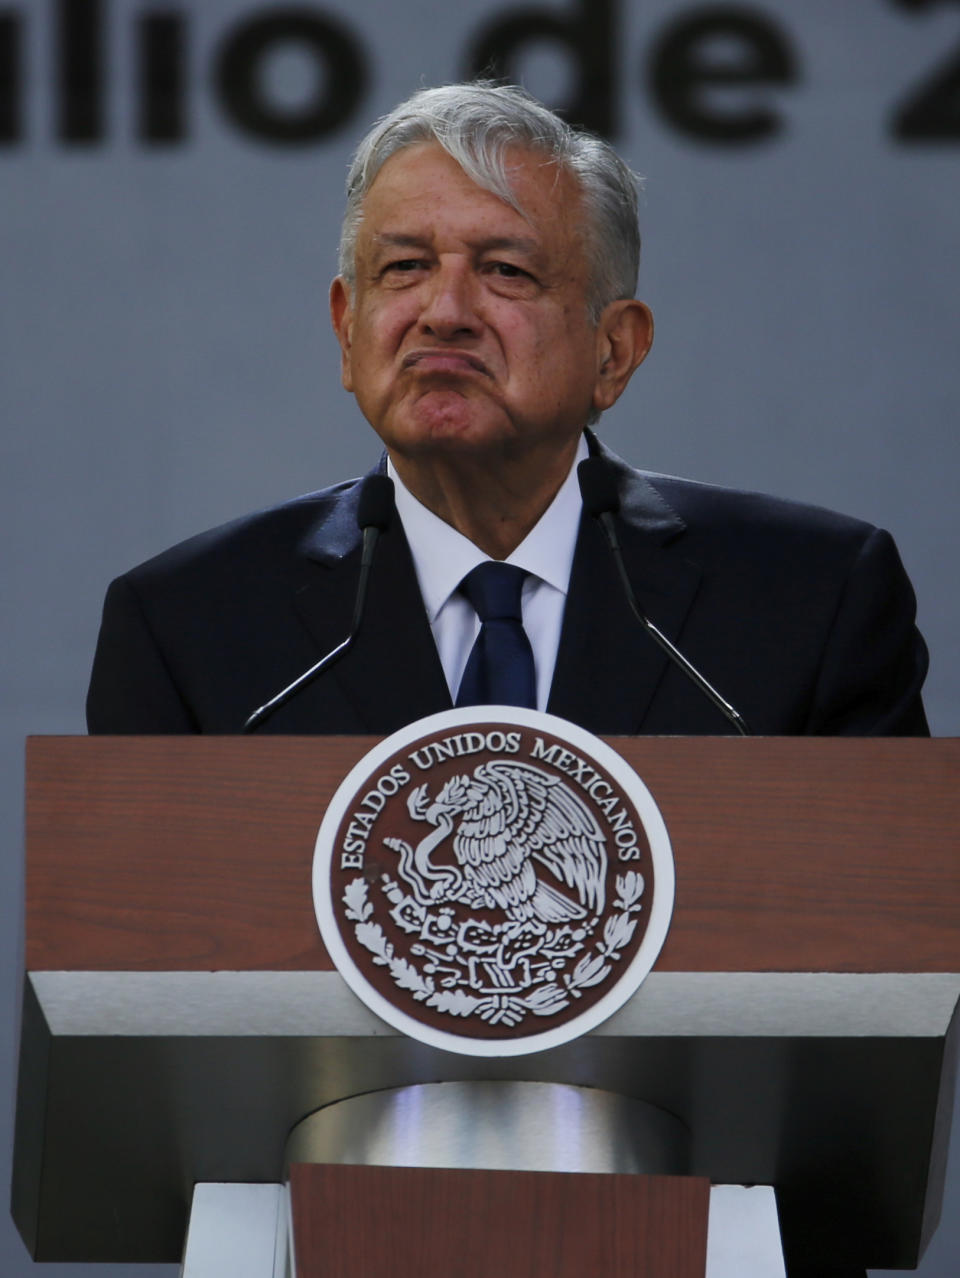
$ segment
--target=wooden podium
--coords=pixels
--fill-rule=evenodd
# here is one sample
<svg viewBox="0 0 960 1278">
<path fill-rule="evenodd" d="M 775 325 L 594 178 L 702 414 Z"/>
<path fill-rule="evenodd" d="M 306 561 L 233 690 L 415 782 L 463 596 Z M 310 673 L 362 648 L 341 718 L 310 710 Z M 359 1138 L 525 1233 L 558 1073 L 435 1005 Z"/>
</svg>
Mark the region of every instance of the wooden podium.
<svg viewBox="0 0 960 1278">
<path fill-rule="evenodd" d="M 338 781 L 372 744 L 371 738 L 152 738 L 31 739 L 27 759 L 26 966 L 13 1193 L 13 1213 L 31 1253 L 39 1260 L 178 1261 L 193 1183 L 279 1181 L 286 1135 L 308 1112 L 358 1093 L 437 1080 L 528 1079 L 601 1088 L 649 1102 L 682 1118 L 692 1133 L 690 1171 L 714 1182 L 775 1184 L 790 1275 L 862 1267 L 913 1267 L 937 1223 L 946 1156 L 960 993 L 960 740 L 609 738 L 645 781 L 666 820 L 678 872 L 672 928 L 653 973 L 621 1012 L 581 1040 L 528 1057 L 477 1060 L 433 1049 L 398 1035 L 363 1007 L 332 968 L 314 921 L 309 876 L 317 827 Z"/>
</svg>

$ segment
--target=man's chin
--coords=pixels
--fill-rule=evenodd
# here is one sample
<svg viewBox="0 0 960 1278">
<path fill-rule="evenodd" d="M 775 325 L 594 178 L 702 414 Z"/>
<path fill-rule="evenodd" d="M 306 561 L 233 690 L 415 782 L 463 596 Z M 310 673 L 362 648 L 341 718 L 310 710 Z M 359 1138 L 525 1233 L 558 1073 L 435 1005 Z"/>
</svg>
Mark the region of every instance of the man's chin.
<svg viewBox="0 0 960 1278">
<path fill-rule="evenodd" d="M 415 414 L 379 433 L 388 446 L 410 456 L 446 450 L 460 451 L 501 449 L 511 441 L 516 441 L 517 433 L 509 419 L 499 414 L 478 412 L 476 404 L 461 396 L 431 396 L 432 403 L 419 402 Z"/>
</svg>

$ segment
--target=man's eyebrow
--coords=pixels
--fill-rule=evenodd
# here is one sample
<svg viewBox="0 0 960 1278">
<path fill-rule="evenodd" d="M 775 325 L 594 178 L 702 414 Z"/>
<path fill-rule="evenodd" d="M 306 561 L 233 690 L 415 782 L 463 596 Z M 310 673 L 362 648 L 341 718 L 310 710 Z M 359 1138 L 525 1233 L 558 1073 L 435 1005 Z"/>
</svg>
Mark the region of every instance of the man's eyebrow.
<svg viewBox="0 0 960 1278">
<path fill-rule="evenodd" d="M 475 251 L 484 252 L 503 250 L 520 252 L 533 257 L 541 250 L 540 242 L 534 237 L 518 236 L 495 236 L 471 241 L 471 246 Z M 373 238 L 374 249 L 407 248 L 421 248 L 430 247 L 432 237 L 409 233 L 397 232 L 377 232 Z"/>
<path fill-rule="evenodd" d="M 402 247 L 426 247 L 429 242 L 428 237 L 420 235 L 395 232 L 378 232 L 373 237 L 374 247 L 379 248 Z"/>
<path fill-rule="evenodd" d="M 535 237 L 515 236 L 499 236 L 480 240 L 475 243 L 475 247 L 483 252 L 500 250 L 517 251 L 533 257 L 539 252 L 541 247 L 539 242 Z"/>
</svg>

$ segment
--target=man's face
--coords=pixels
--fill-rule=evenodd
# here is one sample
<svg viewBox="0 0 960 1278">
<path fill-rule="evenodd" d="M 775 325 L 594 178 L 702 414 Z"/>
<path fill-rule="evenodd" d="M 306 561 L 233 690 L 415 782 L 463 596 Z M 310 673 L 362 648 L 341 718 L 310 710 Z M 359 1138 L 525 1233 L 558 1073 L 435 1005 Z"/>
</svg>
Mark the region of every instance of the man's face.
<svg viewBox="0 0 960 1278">
<path fill-rule="evenodd" d="M 601 385 L 605 346 L 588 313 L 588 275 L 579 194 L 573 180 L 537 155 L 520 149 L 508 154 L 513 189 L 526 216 L 522 216 L 495 195 L 477 186 L 438 144 L 422 142 L 388 159 L 365 198 L 356 248 L 356 281 L 351 294 L 340 279 L 331 291 L 332 318 L 342 349 L 342 381 L 392 453 L 411 459 L 439 450 L 495 450 L 507 455 L 545 448 L 562 452 L 576 440 L 593 407 L 607 407 Z"/>
</svg>

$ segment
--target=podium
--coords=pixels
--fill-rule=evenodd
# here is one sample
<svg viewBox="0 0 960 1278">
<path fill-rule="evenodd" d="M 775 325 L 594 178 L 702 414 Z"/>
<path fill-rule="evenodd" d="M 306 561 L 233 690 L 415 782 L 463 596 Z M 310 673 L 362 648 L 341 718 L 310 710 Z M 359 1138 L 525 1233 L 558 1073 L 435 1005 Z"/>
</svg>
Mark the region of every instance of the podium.
<svg viewBox="0 0 960 1278">
<path fill-rule="evenodd" d="M 26 962 L 13 1191 L 13 1216 L 37 1260 L 178 1261 L 195 1182 L 279 1182 L 288 1132 L 318 1108 L 362 1093 L 441 1080 L 531 1080 L 605 1089 L 676 1114 L 690 1130 L 689 1172 L 716 1183 L 773 1184 L 777 1191 L 789 1274 L 915 1266 L 937 1222 L 946 1157 L 960 999 L 960 740 L 608 738 L 652 791 L 669 829 L 678 876 L 674 920 L 654 971 L 622 1010 L 584 1038 L 530 1056 L 478 1060 L 431 1048 L 396 1033 L 363 1008 L 331 965 L 313 918 L 310 878 L 314 841 L 326 805 L 342 777 L 372 744 L 370 738 L 33 738 L 27 760 Z"/>
</svg>

